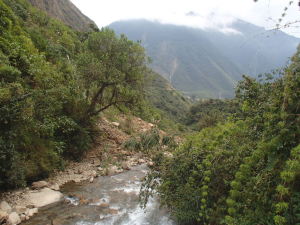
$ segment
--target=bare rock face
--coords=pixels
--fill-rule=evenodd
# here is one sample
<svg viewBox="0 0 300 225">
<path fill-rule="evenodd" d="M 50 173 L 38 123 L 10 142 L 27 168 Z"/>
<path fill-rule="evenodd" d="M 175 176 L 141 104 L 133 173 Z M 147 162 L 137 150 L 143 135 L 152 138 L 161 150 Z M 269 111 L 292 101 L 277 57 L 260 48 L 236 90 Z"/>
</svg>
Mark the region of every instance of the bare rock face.
<svg viewBox="0 0 300 225">
<path fill-rule="evenodd" d="M 5 201 L 2 201 L 0 204 L 0 210 L 7 213 L 10 213 L 12 210 L 11 206 Z"/>
<path fill-rule="evenodd" d="M 21 220 L 19 216 L 16 212 L 13 212 L 8 215 L 7 224 L 12 225 L 16 225 L 21 223 Z"/>
<path fill-rule="evenodd" d="M 48 188 L 45 188 L 37 192 L 31 192 L 24 196 L 25 199 L 32 205 L 34 205 L 34 207 L 39 208 L 53 203 L 57 202 L 61 200 L 63 196 L 63 194 L 57 191 L 52 190 Z"/>
<path fill-rule="evenodd" d="M 90 25 L 92 24 L 96 27 L 95 23 L 90 19 L 83 14 L 70 0 L 50 0 L 52 1 L 46 0 L 29 0 L 30 3 L 34 6 L 44 11 L 49 15 L 55 18 L 60 20 L 66 24 L 77 30 L 82 31 L 86 31 L 90 30 Z"/>
<path fill-rule="evenodd" d="M 32 184 L 32 188 L 35 189 L 40 189 L 46 187 L 48 187 L 49 183 L 48 185 L 48 182 L 44 181 L 36 181 L 38 182 L 33 182 Z"/>
</svg>

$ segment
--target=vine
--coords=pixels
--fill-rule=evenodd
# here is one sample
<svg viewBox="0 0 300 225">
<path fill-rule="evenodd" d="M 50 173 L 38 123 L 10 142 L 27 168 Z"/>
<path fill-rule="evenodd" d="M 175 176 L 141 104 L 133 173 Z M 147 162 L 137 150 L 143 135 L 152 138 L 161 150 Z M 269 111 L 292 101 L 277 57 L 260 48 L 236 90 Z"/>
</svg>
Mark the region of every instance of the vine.
<svg viewBox="0 0 300 225">
<path fill-rule="evenodd" d="M 291 200 L 291 189 L 292 184 L 295 179 L 297 174 L 299 174 L 300 170 L 300 145 L 298 145 L 298 146 L 292 149 L 291 152 L 291 159 L 287 160 L 286 163 L 284 170 L 280 173 L 281 183 L 276 187 L 278 201 L 275 205 L 275 210 L 276 214 L 274 217 L 274 221 L 276 225 L 283 225 L 287 224 L 288 219 L 286 216 L 287 212 L 288 213 L 290 198 Z"/>
</svg>

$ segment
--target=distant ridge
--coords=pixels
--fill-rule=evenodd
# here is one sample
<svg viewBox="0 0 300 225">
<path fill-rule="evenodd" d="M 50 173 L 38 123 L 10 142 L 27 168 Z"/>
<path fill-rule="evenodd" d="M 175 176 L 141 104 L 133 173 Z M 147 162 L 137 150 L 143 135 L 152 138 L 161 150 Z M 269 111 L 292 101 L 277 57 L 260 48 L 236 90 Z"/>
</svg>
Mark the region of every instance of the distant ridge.
<svg viewBox="0 0 300 225">
<path fill-rule="evenodd" d="M 290 57 L 296 52 L 296 47 L 300 43 L 300 39 L 286 34 L 280 31 L 268 32 L 265 29 L 241 20 L 238 20 L 232 24 L 232 28 L 237 33 L 226 33 L 211 29 L 206 30 L 176 25 L 158 23 L 140 19 L 142 20 L 131 20 L 115 22 L 108 26 L 119 34 L 124 34 L 134 41 L 141 40 L 142 44 L 146 49 L 148 54 L 153 60 L 151 67 L 157 72 L 165 77 L 176 89 L 181 91 L 188 95 L 203 98 L 229 98 L 234 96 L 234 88 L 238 81 L 242 78 L 242 74 L 246 74 L 255 77 L 260 73 L 271 72 L 272 69 L 276 69 L 285 65 Z"/>
<path fill-rule="evenodd" d="M 95 24 L 93 21 L 86 16 L 69 0 L 29 0 L 30 3 L 34 6 L 48 13 L 48 15 L 60 20 L 66 24 L 77 30 L 81 31 L 85 31 L 90 29 L 90 24 Z"/>
</svg>

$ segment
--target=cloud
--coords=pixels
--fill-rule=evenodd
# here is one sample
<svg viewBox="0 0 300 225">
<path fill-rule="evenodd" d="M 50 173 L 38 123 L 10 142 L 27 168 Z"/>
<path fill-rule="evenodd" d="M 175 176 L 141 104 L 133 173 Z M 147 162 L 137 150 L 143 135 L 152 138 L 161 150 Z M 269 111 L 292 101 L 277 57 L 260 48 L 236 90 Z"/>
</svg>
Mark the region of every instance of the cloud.
<svg viewBox="0 0 300 225">
<path fill-rule="evenodd" d="M 235 31 L 230 29 L 230 25 L 237 19 L 241 19 L 254 24 L 270 29 L 275 27 L 278 20 L 283 11 L 284 7 L 288 5 L 287 0 L 261 0 L 256 3 L 252 0 L 212 0 L 208 1 L 202 0 L 144 0 L 82 0 L 72 0 L 72 2 L 80 8 L 84 13 L 95 21 L 100 27 L 109 25 L 111 23 L 119 20 L 134 19 L 140 19 L 140 18 L 160 21 L 164 23 L 168 23 L 198 27 L 205 29 L 218 29 L 226 33 Z M 296 0 L 290 8 L 283 22 L 296 20 L 300 17 Z M 292 34 L 297 35 L 298 29 L 291 28 L 286 30 Z"/>
</svg>

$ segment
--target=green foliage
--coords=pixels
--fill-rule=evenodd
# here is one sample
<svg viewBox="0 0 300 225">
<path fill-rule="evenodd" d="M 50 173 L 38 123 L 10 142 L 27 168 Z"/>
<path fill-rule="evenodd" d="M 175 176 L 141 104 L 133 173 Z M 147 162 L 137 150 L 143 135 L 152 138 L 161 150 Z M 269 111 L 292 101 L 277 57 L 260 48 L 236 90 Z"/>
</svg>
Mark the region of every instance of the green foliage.
<svg viewBox="0 0 300 225">
<path fill-rule="evenodd" d="M 239 225 L 265 224 L 276 225 L 293 225 L 299 223 L 299 191 L 300 163 L 299 159 L 300 109 L 299 103 L 300 95 L 300 48 L 289 66 L 283 71 L 272 74 L 267 74 L 264 79 L 256 80 L 245 76 L 238 86 L 236 91 L 237 113 L 227 119 L 225 123 L 209 128 L 202 129 L 199 134 L 191 136 L 181 147 L 176 150 L 173 158 L 155 157 L 156 165 L 144 184 L 142 195 L 145 202 L 151 193 L 151 188 L 156 188 L 163 204 L 167 205 L 181 224 L 216 224 Z"/>
<path fill-rule="evenodd" d="M 185 116 L 188 112 L 189 108 L 191 105 L 190 101 L 186 98 L 179 92 L 174 89 L 164 78 L 157 74 L 151 71 L 147 76 L 145 93 L 148 100 L 152 105 L 160 110 L 164 113 L 163 117 L 169 118 L 177 122 L 182 123 L 184 122 Z"/>
<path fill-rule="evenodd" d="M 146 62 L 143 48 L 138 44 L 128 40 L 125 36 L 118 38 L 112 31 L 105 29 L 100 31 L 83 33 L 76 32 L 59 21 L 51 18 L 44 13 L 34 8 L 25 0 L 0 0 L 0 123 L 0 190 L 23 186 L 28 182 L 47 177 L 54 169 L 62 169 L 64 165 L 64 159 L 80 160 L 84 154 L 91 146 L 94 136 L 97 132 L 96 125 L 97 116 L 99 112 L 113 105 L 120 108 L 129 108 L 135 106 L 142 97 L 143 78 Z M 98 92 L 104 84 L 106 91 Z"/>
<path fill-rule="evenodd" d="M 112 106 L 114 106 L 121 109 L 123 107 L 129 108 L 139 104 L 139 102 L 142 96 L 143 76 L 146 70 L 146 58 L 144 50 L 139 44 L 128 40 L 125 36 L 117 37 L 114 32 L 108 29 L 102 29 L 101 31 L 93 33 L 89 36 L 85 43 L 86 47 L 86 51 L 78 56 L 79 71 L 81 72 L 82 80 L 86 95 L 86 99 L 89 103 L 89 106 L 87 110 L 87 116 L 94 116 Z"/>
<path fill-rule="evenodd" d="M 139 151 L 146 153 L 151 150 L 158 147 L 160 144 L 160 139 L 159 130 L 155 129 L 152 129 L 152 130 L 145 132 L 141 133 L 137 138 L 133 137 L 128 140 L 123 144 L 125 148 L 132 150 Z"/>
<path fill-rule="evenodd" d="M 174 140 L 174 137 L 166 136 L 162 136 L 159 134 L 159 130 L 155 128 L 154 128 L 150 130 L 142 133 L 137 137 L 133 137 L 124 142 L 123 145 L 125 148 L 136 151 L 140 151 L 144 153 L 150 154 L 154 152 L 156 154 L 158 150 L 159 150 L 164 146 L 166 146 L 173 150 L 177 145 Z"/>
<path fill-rule="evenodd" d="M 192 105 L 185 119 L 186 124 L 190 126 L 194 129 L 198 131 L 199 131 L 204 128 L 216 126 L 215 125 L 220 122 L 224 122 L 228 117 L 238 112 L 238 108 L 237 103 L 233 100 L 232 100 L 207 99 L 209 100 L 202 100 Z"/>
</svg>

